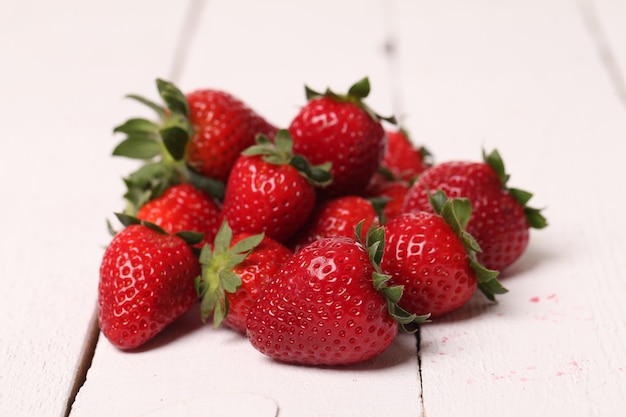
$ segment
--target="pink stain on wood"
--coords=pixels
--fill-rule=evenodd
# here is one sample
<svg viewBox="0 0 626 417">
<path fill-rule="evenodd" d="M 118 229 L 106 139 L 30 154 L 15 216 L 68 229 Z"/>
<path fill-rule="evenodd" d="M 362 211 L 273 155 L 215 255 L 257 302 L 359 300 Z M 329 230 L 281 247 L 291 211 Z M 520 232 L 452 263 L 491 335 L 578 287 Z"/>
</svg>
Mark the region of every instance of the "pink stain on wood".
<svg viewBox="0 0 626 417">
<path fill-rule="evenodd" d="M 539 296 L 535 296 L 531 298 L 530 299 L 529 301 L 534 303 L 538 303 L 540 301 L 540 297 Z"/>
</svg>

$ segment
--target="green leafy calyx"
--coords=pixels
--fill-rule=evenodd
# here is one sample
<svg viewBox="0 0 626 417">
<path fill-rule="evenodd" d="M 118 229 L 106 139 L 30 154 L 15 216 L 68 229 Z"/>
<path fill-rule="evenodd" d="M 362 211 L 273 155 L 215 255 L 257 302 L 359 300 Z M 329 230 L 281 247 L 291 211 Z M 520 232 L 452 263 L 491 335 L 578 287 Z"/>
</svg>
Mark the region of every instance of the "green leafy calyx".
<svg viewBox="0 0 626 417">
<path fill-rule="evenodd" d="M 510 175 L 506 173 L 505 166 L 500 154 L 495 148 L 491 153 L 487 154 L 483 149 L 483 161 L 492 168 L 500 180 L 503 189 L 505 189 L 524 209 L 525 216 L 531 228 L 540 229 L 544 228 L 548 225 L 547 220 L 541 213 L 541 209 L 538 209 L 527 206 L 528 201 L 530 200 L 533 194 L 529 192 L 515 188 L 509 188 L 507 184 L 510 178 Z"/>
<path fill-rule="evenodd" d="M 233 270 L 246 259 L 261 242 L 264 237 L 263 233 L 250 236 L 240 240 L 236 244 L 232 245 L 233 232 L 225 220 L 221 226 L 214 241 L 213 247 L 205 243 L 199 258 L 203 273 L 195 281 L 196 290 L 201 300 L 201 315 L 203 322 L 212 314 L 214 327 L 218 327 L 228 314 L 229 304 L 225 293 L 234 293 L 242 284 L 241 277 Z"/>
<path fill-rule="evenodd" d="M 388 282 L 391 276 L 382 272 L 380 267 L 384 253 L 385 239 L 385 232 L 383 226 L 372 225 L 367 232 L 364 243 L 362 239 L 363 225 L 364 221 L 360 221 L 355 227 L 355 232 L 356 240 L 367 250 L 370 261 L 374 269 L 372 276 L 373 285 L 376 290 L 383 295 L 387 302 L 387 306 L 389 313 L 398 323 L 401 329 L 406 332 L 415 331 L 417 325 L 428 321 L 430 315 L 424 315 L 420 316 L 410 313 L 403 309 L 398 305 L 403 293 L 403 286 L 389 286 Z"/>
<path fill-rule="evenodd" d="M 435 212 L 441 216 L 454 232 L 464 245 L 469 259 L 470 265 L 474 271 L 478 284 L 479 289 L 483 292 L 488 299 L 495 300 L 495 295 L 506 293 L 508 290 L 502 286 L 497 279 L 499 272 L 494 270 L 486 269 L 477 259 L 477 254 L 482 252 L 478 243 L 472 235 L 467 232 L 466 228 L 471 216 L 472 210 L 470 201 L 466 198 L 455 198 L 449 199 L 442 190 L 438 190 L 433 194 L 429 192 L 430 202 Z"/>
<path fill-rule="evenodd" d="M 397 124 L 397 119 L 393 116 L 384 117 L 378 114 L 364 103 L 364 99 L 368 97 L 371 89 L 370 82 L 368 77 L 364 77 L 352 85 L 348 90 L 347 94 L 339 94 L 334 92 L 328 87 L 324 93 L 320 93 L 305 85 L 305 93 L 307 100 L 311 101 L 317 98 L 328 97 L 341 102 L 350 102 L 362 108 L 373 120 L 377 121 L 384 120 L 392 124 Z"/>
<path fill-rule="evenodd" d="M 124 196 L 128 203 L 126 213 L 134 215 L 143 204 L 159 196 L 170 186 L 182 182 L 188 182 L 208 192 L 214 197 L 219 199 L 223 197 L 224 186 L 221 182 L 201 176 L 190 169 L 185 162 L 185 156 L 187 145 L 193 134 L 193 127 L 189 119 L 189 106 L 185 96 L 172 82 L 156 79 L 158 93 L 165 104 L 161 105 L 138 95 L 132 94 L 126 96 L 147 106 L 157 114 L 158 120 L 154 121 L 142 118 L 132 118 L 114 128 L 114 133 L 120 133 L 126 136 L 114 149 L 112 155 L 139 160 L 143 163 L 137 170 L 124 179 L 127 190 Z"/>
<path fill-rule="evenodd" d="M 293 153 L 293 139 L 287 129 L 282 129 L 277 132 L 273 141 L 267 136 L 262 134 L 256 135 L 256 144 L 251 146 L 242 152 L 243 155 L 250 156 L 261 156 L 264 161 L 272 164 L 281 165 L 291 165 L 314 186 L 325 186 L 331 183 L 333 178 L 330 172 L 331 164 L 327 163 L 319 165 L 311 165 L 305 157 L 301 155 Z"/>
</svg>

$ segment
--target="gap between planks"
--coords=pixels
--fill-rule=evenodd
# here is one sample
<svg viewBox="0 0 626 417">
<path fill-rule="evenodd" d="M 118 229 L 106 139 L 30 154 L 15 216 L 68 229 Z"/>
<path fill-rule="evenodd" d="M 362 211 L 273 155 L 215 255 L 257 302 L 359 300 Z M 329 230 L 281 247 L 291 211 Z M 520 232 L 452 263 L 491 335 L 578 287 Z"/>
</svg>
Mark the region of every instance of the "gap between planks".
<svg viewBox="0 0 626 417">
<path fill-rule="evenodd" d="M 189 0 L 187 12 L 183 20 L 179 38 L 172 58 L 172 63 L 169 74 L 169 79 L 174 82 L 180 80 L 188 54 L 189 48 L 200 23 L 202 13 L 205 3 L 209 0 Z M 100 334 L 98 319 L 98 307 L 95 305 L 89 324 L 86 335 L 86 339 L 81 351 L 65 408 L 64 417 L 70 417 L 73 405 L 80 390 L 86 381 L 87 375 L 92 363 L 94 357 Z"/>
<path fill-rule="evenodd" d="M 383 20 L 386 28 L 385 55 L 388 67 L 388 74 L 392 91 L 390 92 L 394 116 L 401 118 L 403 109 L 401 88 L 396 81 L 399 77 L 399 61 L 397 39 L 394 30 L 396 17 L 395 12 L 395 1 L 383 2 Z M 202 12 L 208 0 L 190 0 L 188 8 L 172 60 L 169 77 L 172 82 L 178 82 L 184 70 L 184 65 L 187 60 L 189 48 L 200 23 Z M 100 334 L 96 306 L 90 320 L 85 342 L 82 349 L 66 406 L 64 417 L 70 417 L 73 405 L 80 390 L 85 382 L 94 357 Z M 421 417 L 425 417 L 424 398 L 422 375 L 421 340 L 420 327 L 415 334 L 416 340 L 416 350 L 420 390 L 419 399 L 422 410 Z M 626 94 L 622 94 L 622 98 L 625 102 Z"/>
<path fill-rule="evenodd" d="M 86 381 L 88 371 L 90 369 L 97 345 L 99 339 L 100 331 L 98 323 L 98 315 L 97 304 L 93 310 L 87 331 L 85 341 L 81 350 L 74 377 L 72 383 L 69 396 L 67 400 L 64 417 L 69 417 L 77 395 L 80 390 Z"/>
<path fill-rule="evenodd" d="M 597 10 L 595 6 L 594 0 L 578 0 L 578 6 L 593 43 L 598 53 L 600 59 L 606 71 L 618 97 L 622 105 L 626 106 L 626 80 L 617 60 L 603 26 L 598 16 Z"/>
</svg>

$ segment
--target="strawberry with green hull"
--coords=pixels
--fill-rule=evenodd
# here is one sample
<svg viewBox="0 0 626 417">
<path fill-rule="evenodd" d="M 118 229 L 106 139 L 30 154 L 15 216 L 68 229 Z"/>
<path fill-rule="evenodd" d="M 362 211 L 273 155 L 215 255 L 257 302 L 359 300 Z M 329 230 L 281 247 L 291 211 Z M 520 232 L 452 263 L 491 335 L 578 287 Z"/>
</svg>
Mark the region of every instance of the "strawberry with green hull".
<svg viewBox="0 0 626 417">
<path fill-rule="evenodd" d="M 334 179 L 332 183 L 320 190 L 324 196 L 329 197 L 351 194 L 359 194 L 364 190 L 383 159 L 386 139 L 381 120 L 396 121 L 392 118 L 383 118 L 372 111 L 363 101 L 369 95 L 370 89 L 369 79 L 365 78 L 353 85 L 345 95 L 340 95 L 328 90 L 322 94 L 306 88 L 308 102 L 299 112 L 291 122 L 289 130 L 294 140 L 294 152 L 302 155 L 314 164 L 331 163 L 331 173 Z"/>
<path fill-rule="evenodd" d="M 402 214 L 388 222 L 385 226 L 387 249 L 382 259 L 381 268 L 383 272 L 391 276 L 390 282 L 404 287 L 404 294 L 398 304 L 410 313 L 419 314 L 429 313 L 435 318 L 460 308 L 468 302 L 478 288 L 492 301 L 496 294 L 501 294 L 507 291 L 497 280 L 498 272 L 486 268 L 477 261 L 476 256 L 480 251 L 480 247 L 465 228 L 472 212 L 469 199 L 448 199 L 443 192 L 439 191 L 429 197 L 434 212 L 422 211 Z"/>
<path fill-rule="evenodd" d="M 398 308 L 396 304 L 402 293 L 402 288 L 386 286 L 389 277 L 380 273 L 379 265 L 384 247 L 384 231 L 379 228 L 369 232 L 366 244 L 344 236 L 320 239 L 306 246 L 294 254 L 283 266 L 280 273 L 263 289 L 247 318 L 247 336 L 253 346 L 262 353 L 281 362 L 312 365 L 348 365 L 372 359 L 387 349 L 394 340 L 398 331 L 399 323 L 403 326 L 424 321 L 426 317 L 415 317 Z M 356 232 L 357 236 L 363 235 L 359 226 Z"/>
<path fill-rule="evenodd" d="M 212 243 L 218 229 L 221 212 L 216 202 L 205 192 L 190 184 L 178 184 L 170 187 L 160 196 L 144 204 L 137 213 L 137 217 L 142 220 L 156 224 L 172 234 L 184 231 L 191 231 L 203 234 L 204 238 L 199 244 L 200 249 L 206 243 Z"/>
<path fill-rule="evenodd" d="M 228 224 L 224 221 L 217 235 L 213 246 L 205 245 L 200 255 L 200 260 L 202 267 L 202 274 L 196 279 L 196 288 L 202 301 L 201 305 L 202 321 L 212 317 L 214 327 L 218 327 L 222 322 L 243 334 L 246 330 L 246 318 L 254 302 L 265 285 L 276 276 L 283 262 L 291 256 L 292 252 L 281 244 L 262 234 L 256 235 L 245 233 L 234 235 Z"/>
<path fill-rule="evenodd" d="M 100 329 L 106 338 L 116 347 L 123 350 L 135 349 L 145 344 L 192 307 L 198 300 L 193 280 L 200 274 L 200 266 L 194 253 L 189 245 L 198 243 L 201 239 L 201 235 L 190 233 L 168 234 L 157 226 L 125 215 L 117 215 L 127 226 L 114 237 L 104 253 L 100 268 L 100 277 L 98 289 L 98 317 Z"/>
<path fill-rule="evenodd" d="M 313 166 L 303 157 L 293 153 L 291 135 L 285 130 L 279 130 L 273 142 L 267 137 L 260 134 L 257 138 L 257 144 L 245 150 L 235 164 L 228 180 L 222 208 L 223 219 L 227 221 L 234 233 L 262 233 L 282 243 L 287 242 L 304 224 L 316 205 L 316 187 L 323 186 L 332 180 L 327 165 Z"/>
<path fill-rule="evenodd" d="M 351 195 L 347 195 L 325 200 L 318 203 L 314 211 L 303 228 L 301 228 L 294 240 L 293 247 L 295 251 L 318 239 L 329 237 L 340 236 L 354 237 L 354 229 L 359 222 L 363 222 L 363 230 L 368 230 L 373 225 L 379 226 L 380 222 L 378 212 L 383 207 L 369 200 L 362 197 Z"/>
<path fill-rule="evenodd" d="M 185 96 L 172 82 L 157 79 L 157 89 L 165 105 L 158 104 L 141 96 L 132 94 L 127 96 L 153 109 L 159 117 L 157 121 L 140 118 L 132 118 L 115 128 L 114 132 L 126 134 L 125 138 L 114 148 L 113 155 L 137 159 L 143 162 L 140 168 L 125 178 L 127 189 L 125 197 L 129 203 L 125 213 L 134 215 L 143 204 L 159 196 L 170 186 L 180 183 L 191 183 L 218 199 L 223 198 L 224 183 L 233 164 L 241 151 L 254 143 L 255 134 L 262 133 L 273 136 L 277 130 L 238 99 L 223 91 L 207 89 L 197 90 Z"/>
<path fill-rule="evenodd" d="M 403 212 L 432 211 L 428 196 L 428 191 L 442 190 L 451 198 L 462 197 L 470 200 L 473 214 L 467 225 L 467 230 L 476 240 L 482 249 L 477 259 L 487 268 L 502 271 L 518 259 L 525 251 L 529 242 L 529 228 L 541 229 L 548 225 L 540 210 L 526 206 L 532 194 L 522 190 L 506 187 L 509 176 L 505 171 L 504 165 L 498 152 L 495 150 L 489 154 L 484 154 L 484 162 L 452 161 L 439 164 L 425 171 L 413 185 L 407 194 L 403 206 Z"/>
</svg>

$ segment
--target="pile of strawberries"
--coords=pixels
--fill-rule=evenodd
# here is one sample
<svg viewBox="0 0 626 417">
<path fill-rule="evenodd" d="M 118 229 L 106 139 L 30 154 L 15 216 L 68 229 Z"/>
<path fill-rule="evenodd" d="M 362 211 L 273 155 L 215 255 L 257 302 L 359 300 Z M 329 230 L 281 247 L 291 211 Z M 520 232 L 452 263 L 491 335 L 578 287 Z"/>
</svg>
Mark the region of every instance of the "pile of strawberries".
<svg viewBox="0 0 626 417">
<path fill-rule="evenodd" d="M 115 214 L 125 227 L 114 235 L 101 260 L 99 288 L 99 322 L 102 333 L 115 346 L 126 351 L 143 345 L 199 302 L 202 320 L 226 325 L 245 336 L 258 351 L 283 362 L 317 365 L 346 365 L 371 359 L 389 347 L 400 329 L 412 332 L 419 324 L 463 307 L 478 289 L 490 299 L 507 291 L 497 280 L 499 273 L 519 258 L 529 243 L 529 229 L 546 227 L 546 221 L 539 210 L 526 206 L 532 194 L 507 186 L 508 176 L 497 150 L 483 155 L 483 162 L 453 161 L 433 164 L 430 154 L 413 144 L 405 131 L 396 127 L 394 118 L 381 117 L 364 103 L 371 89 L 366 77 L 341 95 L 329 90 L 321 93 L 306 88 L 307 101 L 284 130 L 275 127 L 237 98 L 222 90 L 202 89 L 185 95 L 170 82 L 156 80 L 163 105 L 135 95 L 128 96 L 154 109 L 158 119 L 133 118 L 114 129 L 125 136 L 112 153 L 142 161 L 139 169 L 126 177 L 125 211 Z"/>
</svg>

